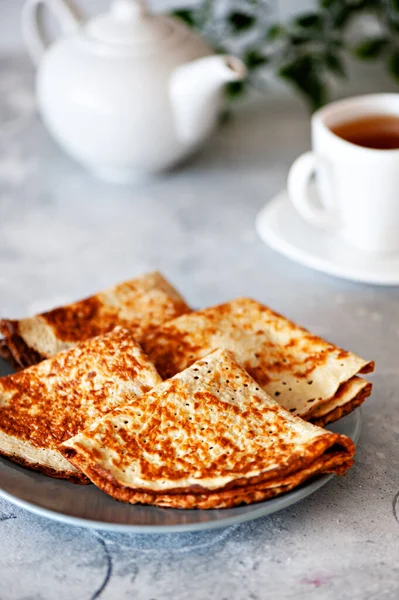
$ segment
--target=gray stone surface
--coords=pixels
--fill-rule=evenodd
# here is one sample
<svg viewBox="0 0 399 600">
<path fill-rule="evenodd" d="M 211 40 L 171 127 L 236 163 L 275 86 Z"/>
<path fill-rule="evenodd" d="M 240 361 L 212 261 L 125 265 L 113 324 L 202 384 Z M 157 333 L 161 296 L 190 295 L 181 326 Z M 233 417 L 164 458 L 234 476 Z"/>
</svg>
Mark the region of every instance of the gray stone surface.
<svg viewBox="0 0 399 600">
<path fill-rule="evenodd" d="M 32 75 L 28 62 L 18 59 L 0 61 L 0 315 L 21 316 L 71 300 L 148 269 L 160 268 L 180 289 L 194 306 L 208 305 L 241 295 L 252 295 L 329 339 L 377 361 L 375 392 L 363 409 L 364 424 L 355 466 L 345 478 L 336 479 L 299 505 L 267 518 L 216 532 L 148 537 L 94 532 L 61 525 L 32 515 L 0 500 L 0 600 L 108 600 L 134 598 L 138 600 L 202 600 L 290 599 L 397 600 L 399 593 L 398 455 L 399 449 L 398 385 L 399 311 L 398 290 L 345 282 L 305 269 L 268 250 L 254 234 L 254 216 L 266 201 L 283 187 L 290 162 L 309 145 L 307 114 L 296 102 L 268 97 L 261 107 L 253 106 L 241 109 L 229 125 L 220 129 L 204 150 L 182 168 L 144 185 L 115 187 L 92 179 L 56 147 L 33 112 Z"/>
</svg>

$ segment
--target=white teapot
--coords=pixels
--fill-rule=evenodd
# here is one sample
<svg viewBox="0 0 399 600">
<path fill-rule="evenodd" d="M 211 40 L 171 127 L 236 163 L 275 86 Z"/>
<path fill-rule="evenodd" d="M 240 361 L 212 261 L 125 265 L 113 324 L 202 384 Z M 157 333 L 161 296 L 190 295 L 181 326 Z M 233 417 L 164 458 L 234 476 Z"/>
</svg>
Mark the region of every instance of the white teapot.
<svg viewBox="0 0 399 600">
<path fill-rule="evenodd" d="M 98 176 L 115 181 L 128 181 L 140 176 L 157 172 L 170 167 L 194 151 L 208 136 L 217 120 L 223 98 L 222 89 L 225 82 L 243 79 L 246 73 L 244 64 L 235 57 L 215 55 L 206 43 L 197 36 L 178 19 L 148 14 L 142 0 L 112 0 L 109 12 L 87 21 L 81 19 L 76 8 L 67 0 L 28 0 L 23 10 L 23 32 L 30 52 L 37 65 L 37 100 L 42 119 L 54 137 L 69 154 Z M 63 35 L 52 44 L 47 41 L 42 21 L 42 10 L 46 6 L 59 22 Z"/>
</svg>

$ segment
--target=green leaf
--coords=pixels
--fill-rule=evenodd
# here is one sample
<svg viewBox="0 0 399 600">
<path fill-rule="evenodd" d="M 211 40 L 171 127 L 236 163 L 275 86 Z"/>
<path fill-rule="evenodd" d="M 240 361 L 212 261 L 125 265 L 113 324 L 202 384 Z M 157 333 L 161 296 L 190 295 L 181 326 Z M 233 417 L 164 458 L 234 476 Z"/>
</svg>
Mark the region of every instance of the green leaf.
<svg viewBox="0 0 399 600">
<path fill-rule="evenodd" d="M 310 28 L 314 29 L 321 30 L 323 25 L 323 20 L 320 14 L 316 13 L 307 13 L 296 18 L 294 22 L 298 27 L 305 28 Z"/>
<path fill-rule="evenodd" d="M 325 55 L 325 63 L 328 70 L 335 75 L 339 77 L 346 78 L 346 72 L 344 64 L 340 56 L 335 53 L 327 52 Z"/>
<path fill-rule="evenodd" d="M 172 11 L 172 15 L 179 18 L 185 22 L 188 26 L 193 27 L 194 27 L 195 23 L 194 15 L 194 11 L 189 9 L 179 9 Z"/>
<path fill-rule="evenodd" d="M 336 10 L 334 16 L 333 21 L 333 25 L 336 29 L 341 28 L 345 27 L 353 15 L 353 11 L 351 8 L 343 6 Z"/>
<path fill-rule="evenodd" d="M 333 0 L 329 2 L 328 1 L 322 2 L 322 6 L 326 11 L 328 16 L 328 20 L 331 24 L 334 29 L 340 29 L 347 25 L 348 21 L 352 17 L 354 13 L 359 12 L 359 9 L 356 7 L 343 0 Z"/>
<path fill-rule="evenodd" d="M 242 31 L 247 30 L 254 25 L 256 21 L 254 16 L 239 12 L 233 12 L 228 15 L 228 20 L 233 27 L 238 31 Z"/>
<path fill-rule="evenodd" d="M 335 4 L 337 4 L 337 1 L 339 0 L 320 0 L 320 6 L 325 9 L 328 9 Z"/>
<path fill-rule="evenodd" d="M 270 26 L 267 32 L 266 31 L 265 41 L 274 41 L 278 39 L 284 34 L 285 30 L 283 26 L 278 24 L 273 24 L 275 25 Z"/>
<path fill-rule="evenodd" d="M 244 82 L 240 81 L 235 81 L 237 82 L 231 82 L 226 85 L 226 90 L 227 96 L 231 99 L 235 99 L 243 94 L 245 87 Z"/>
<path fill-rule="evenodd" d="M 399 31 L 399 0 L 389 0 L 388 5 L 389 3 L 389 11 L 386 7 L 385 19 L 384 19 L 389 30 L 395 34 L 396 36 Z"/>
<path fill-rule="evenodd" d="M 381 55 L 385 48 L 388 42 L 387 38 L 379 37 L 370 38 L 362 42 L 353 48 L 352 49 L 353 54 L 358 58 L 364 60 L 371 60 L 377 58 Z"/>
<path fill-rule="evenodd" d="M 312 41 L 313 39 L 312 35 L 307 32 L 305 33 L 298 34 L 294 33 L 289 35 L 289 42 L 294 46 L 300 46 L 308 43 Z"/>
<path fill-rule="evenodd" d="M 249 69 L 255 69 L 268 63 L 270 59 L 264 55 L 256 50 L 250 50 L 245 54 L 244 59 L 245 63 Z"/>
<path fill-rule="evenodd" d="M 391 74 L 396 80 L 399 84 L 399 50 L 395 50 L 391 55 L 388 60 L 388 67 L 389 71 Z"/>
<path fill-rule="evenodd" d="M 296 59 L 280 68 L 279 73 L 281 77 L 289 82 L 302 92 L 307 99 L 312 109 L 316 109 L 325 103 L 327 95 L 327 90 L 325 82 L 320 69 L 320 61 L 317 57 L 310 55 L 304 55 Z"/>
<path fill-rule="evenodd" d="M 329 45 L 335 48 L 343 48 L 345 45 L 345 43 L 343 39 L 340 39 L 336 37 L 333 38 L 329 40 Z"/>
</svg>

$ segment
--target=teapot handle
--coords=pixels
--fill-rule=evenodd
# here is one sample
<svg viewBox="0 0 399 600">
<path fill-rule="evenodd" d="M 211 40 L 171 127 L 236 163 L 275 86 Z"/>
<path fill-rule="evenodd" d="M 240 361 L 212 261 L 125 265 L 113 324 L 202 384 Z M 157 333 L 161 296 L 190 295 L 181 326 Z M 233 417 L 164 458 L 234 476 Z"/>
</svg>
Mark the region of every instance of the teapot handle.
<svg viewBox="0 0 399 600">
<path fill-rule="evenodd" d="M 59 24 L 63 33 L 67 35 L 76 32 L 80 26 L 82 21 L 82 17 L 76 7 L 68 0 L 28 0 L 24 6 L 22 14 L 22 32 L 29 52 L 34 63 L 38 64 L 50 42 L 50 40 L 45 30 L 43 22 L 43 16 L 44 8 L 47 8 L 53 15 Z"/>
</svg>

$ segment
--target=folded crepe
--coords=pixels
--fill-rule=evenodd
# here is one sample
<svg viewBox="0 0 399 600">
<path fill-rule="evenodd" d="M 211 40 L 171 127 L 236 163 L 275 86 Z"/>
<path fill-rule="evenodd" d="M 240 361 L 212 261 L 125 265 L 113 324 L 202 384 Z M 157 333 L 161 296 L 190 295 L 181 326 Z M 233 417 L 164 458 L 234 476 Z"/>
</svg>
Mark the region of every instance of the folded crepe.
<svg viewBox="0 0 399 600">
<path fill-rule="evenodd" d="M 118 325 L 130 329 L 138 342 L 161 324 L 182 314 L 191 311 L 184 300 L 172 286 L 157 271 L 120 284 L 83 300 L 28 318 L 18 320 L 0 319 L 0 333 L 5 337 L 0 342 L 0 354 L 18 368 L 29 366 L 73 346 L 78 342 L 106 333 Z"/>
<path fill-rule="evenodd" d="M 336 420 L 360 405 L 371 392 L 371 384 L 356 375 L 373 371 L 374 364 L 335 346 L 317 337 L 261 304 L 249 298 L 240 298 L 224 304 L 182 316 L 161 326 L 143 341 L 143 347 L 163 379 L 169 378 L 184 369 L 216 348 L 224 348 L 233 352 L 236 359 L 260 385 L 264 390 L 288 410 L 304 419 L 322 425 Z"/>
<path fill-rule="evenodd" d="M 72 348 L 27 369 L 0 379 L 0 453 L 19 463 L 58 478 L 64 478 L 76 482 L 88 482 L 59 452 L 58 445 L 87 427 L 121 403 L 131 402 L 158 384 L 161 380 L 155 368 L 135 341 L 131 331 L 118 327 L 111 332 L 81 343 Z"/>
<path fill-rule="evenodd" d="M 309 478 L 322 473 L 344 474 L 353 462 L 354 443 L 345 436 L 327 431 L 305 422 L 284 409 L 264 392 L 254 380 L 233 359 L 229 351 L 217 350 L 169 380 L 165 381 L 133 403 L 121 405 L 91 426 L 59 446 L 62 454 L 104 491 L 119 500 L 132 503 L 143 503 L 176 508 L 219 508 L 260 501 L 287 491 Z"/>
</svg>

